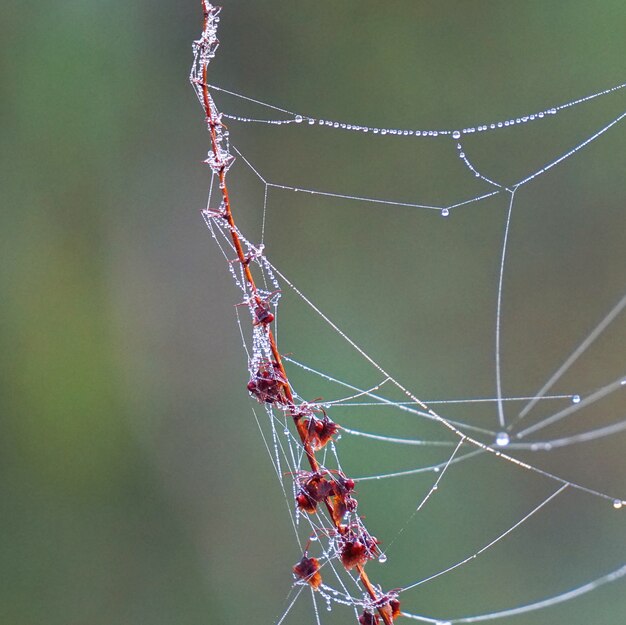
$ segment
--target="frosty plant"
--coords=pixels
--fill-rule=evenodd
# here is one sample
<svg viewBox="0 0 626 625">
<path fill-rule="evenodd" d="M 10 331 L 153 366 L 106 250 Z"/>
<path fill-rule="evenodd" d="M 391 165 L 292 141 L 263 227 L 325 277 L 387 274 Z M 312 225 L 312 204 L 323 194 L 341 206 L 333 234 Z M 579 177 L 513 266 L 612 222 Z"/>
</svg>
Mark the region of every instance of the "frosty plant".
<svg viewBox="0 0 626 625">
<path fill-rule="evenodd" d="M 328 529 L 328 535 L 332 536 L 335 550 L 346 570 L 355 569 L 371 601 L 360 618 L 361 623 L 377 623 L 381 619 L 387 625 L 399 614 L 399 604 L 394 595 L 383 595 L 370 580 L 365 569 L 366 562 L 378 555 L 377 539 L 370 535 L 356 511 L 357 503 L 353 492 L 354 482 L 340 473 L 333 473 L 321 468 L 315 453 L 326 446 L 338 428 L 321 409 L 295 399 L 271 326 L 275 316 L 270 310 L 276 306 L 280 295 L 277 282 L 273 293 L 258 288 L 253 273 L 254 266 L 263 267 L 271 276 L 271 269 L 263 254 L 246 240 L 237 227 L 230 203 L 226 178 L 235 157 L 231 156 L 227 129 L 209 91 L 207 76 L 209 64 L 219 44 L 216 34 L 220 10 L 205 0 L 203 4 L 204 24 L 202 37 L 194 43 L 194 62 L 190 79 L 204 108 L 205 118 L 210 135 L 211 147 L 207 162 L 219 182 L 222 203 L 218 209 L 202 211 L 209 227 L 213 220 L 227 224 L 240 268 L 239 272 L 233 269 L 233 276 L 244 294 L 244 301 L 251 313 L 254 350 L 249 362 L 250 379 L 247 388 L 251 395 L 261 403 L 282 411 L 292 418 L 311 471 L 296 476 L 297 490 L 296 500 L 299 510 L 314 514 L 318 505 L 324 505 L 334 525 Z M 294 575 L 317 590 L 321 583 L 320 564 L 316 558 L 309 558 L 305 551 L 301 561 L 293 567 Z"/>
<path fill-rule="evenodd" d="M 408 129 L 369 127 L 354 123 L 319 119 L 271 105 L 233 92 L 227 93 L 281 114 L 281 119 L 255 119 L 220 113 L 211 94 L 213 90 L 227 91 L 208 83 L 208 69 L 218 47 L 217 31 L 220 9 L 203 0 L 204 25 L 202 35 L 193 45 L 194 59 L 190 79 L 203 109 L 211 144 L 206 162 L 211 171 L 211 188 L 203 219 L 220 248 L 241 298 L 236 304 L 236 311 L 248 309 L 249 322 L 240 325 L 248 357 L 248 394 L 265 409 L 271 425 L 271 440 L 267 443 L 277 476 L 291 478 L 289 498 L 294 515 L 293 524 L 301 552 L 292 569 L 295 596 L 277 623 L 282 623 L 301 592 L 310 591 L 318 624 L 317 596 L 330 605 L 346 605 L 354 614 L 352 620 L 363 625 L 391 625 L 401 616 L 426 623 L 465 623 L 503 618 L 559 604 L 626 575 L 626 564 L 582 585 L 539 601 L 496 612 L 450 619 L 435 618 L 400 610 L 400 595 L 465 565 L 501 541 L 565 492 L 579 492 L 610 503 L 616 511 L 624 507 L 623 499 L 561 477 L 510 455 L 508 450 L 539 451 L 572 445 L 625 431 L 625 420 L 554 439 L 538 440 L 527 437 L 626 387 L 626 379 L 623 374 L 582 397 L 577 393 L 549 395 L 553 386 L 626 307 L 626 297 L 622 296 L 536 393 L 528 397 L 504 397 L 501 361 L 502 294 L 512 212 L 519 190 L 578 152 L 626 117 L 623 113 L 566 152 L 513 184 L 506 184 L 478 170 L 466 154 L 465 142 L 472 135 L 540 121 L 571 107 L 624 89 L 626 83 L 558 106 L 510 119 L 456 129 Z M 238 228 L 226 182 L 237 153 L 267 189 L 271 187 L 288 192 L 303 190 L 267 181 L 252 164 L 231 145 L 224 118 L 249 123 L 316 125 L 331 130 L 401 137 L 436 138 L 450 142 L 465 170 L 487 187 L 483 194 L 440 207 L 303 189 L 308 193 L 346 200 L 434 211 L 447 219 L 457 209 L 491 198 L 505 198 L 506 216 L 498 273 L 495 344 L 496 397 L 469 401 L 493 402 L 497 408 L 497 429 L 492 430 L 442 417 L 392 376 L 325 315 L 268 260 L 263 243 L 252 244 Z M 429 472 L 435 476 L 430 488 L 415 508 L 408 524 L 433 496 L 450 468 L 479 454 L 537 476 L 555 486 L 537 504 L 466 557 L 423 578 L 386 590 L 374 583 L 366 570 L 370 560 L 387 561 L 381 542 L 367 529 L 358 506 L 358 482 Z M 290 289 L 374 370 L 380 381 L 373 387 L 363 388 L 316 370 L 280 352 L 275 333 L 278 305 L 284 288 Z M 406 471 L 362 477 L 348 475 L 343 469 L 335 446 L 340 433 L 386 444 L 430 446 L 446 449 L 445 461 Z M 334 416 L 336 408 L 373 405 L 433 421 L 448 438 L 442 441 L 427 441 L 368 433 L 337 423 Z M 284 363 L 348 390 L 349 396 L 336 401 L 307 400 L 297 395 Z M 545 401 L 567 401 L 567 405 L 527 426 L 529 416 L 535 405 Z M 514 419 L 505 410 L 505 402 L 527 402 Z M 387 398 L 381 391 L 391 386 L 403 394 L 404 402 Z M 301 540 L 301 525 L 306 527 L 307 536 Z"/>
</svg>

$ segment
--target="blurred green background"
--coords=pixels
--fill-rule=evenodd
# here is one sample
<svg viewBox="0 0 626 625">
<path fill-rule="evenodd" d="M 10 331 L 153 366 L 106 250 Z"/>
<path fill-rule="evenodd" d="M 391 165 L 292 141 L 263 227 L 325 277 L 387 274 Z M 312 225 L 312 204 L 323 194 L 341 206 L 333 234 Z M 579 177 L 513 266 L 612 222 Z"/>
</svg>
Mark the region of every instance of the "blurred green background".
<svg viewBox="0 0 626 625">
<path fill-rule="evenodd" d="M 286 510 L 243 389 L 248 376 L 233 311 L 238 296 L 200 217 L 209 182 L 204 160 L 208 144 L 200 108 L 187 81 L 193 40 L 201 30 L 200 2 L 58 0 L 44 5 L 5 0 L 0 9 L 2 260 L 0 489 L 0 624 L 16 625 L 271 623 L 280 615 L 298 554 Z M 213 83 L 309 116 L 382 126 L 418 128 L 467 126 L 540 110 L 624 82 L 624 2 L 372 1 L 315 1 L 224 2 L 218 55 L 210 69 Z M 429 213 L 270 191 L 267 234 L 268 256 L 359 343 L 422 398 L 492 396 L 497 271 L 506 204 L 502 197 L 461 209 L 446 220 Z M 505 283 L 503 370 L 506 395 L 534 393 L 625 291 L 624 123 L 573 158 L 518 192 Z M 619 567 L 626 560 L 624 515 L 597 499 L 569 493 L 483 563 L 425 586 L 405 601 L 414 612 L 450 617 L 506 608 L 561 592 Z M 486 191 L 460 164 L 451 140 L 423 141 L 343 134 L 305 125 L 276 128 L 231 124 L 231 139 L 271 182 L 404 201 L 446 205 Z M 388 588 L 408 583 L 469 555 L 545 498 L 556 486 L 485 459 L 454 472 L 427 514 L 398 543 L 385 567 L 372 565 L 373 575 Z M 465 150 L 479 169 L 496 180 L 513 183 L 561 154 L 626 110 L 626 94 L 619 92 L 534 125 L 468 139 Z M 363 386 L 376 378 L 317 321 L 286 296 L 280 326 L 282 351 Z M 548 454 L 523 456 L 530 462 L 616 496 L 626 497 L 624 434 Z M 389 543 L 431 482 L 423 479 L 360 488 L 362 508 L 374 533 Z M 626 623 L 624 581 L 560 607 L 507 620 L 512 625 Z M 623 374 L 626 331 L 622 314 L 557 389 L 585 394 Z M 414 467 L 441 458 L 372 445 L 364 449 L 346 443 L 345 463 L 355 474 Z M 263 188 L 239 160 L 229 178 L 243 230 L 258 240 Z M 622 391 L 549 432 L 562 436 L 625 418 Z M 371 431 L 422 434 L 414 422 L 394 426 L 375 415 L 363 418 Z M 269 112 L 223 95 L 215 95 L 222 111 L 264 117 Z M 494 406 L 487 410 L 453 411 L 450 416 L 495 428 Z M 314 623 L 314 613 L 305 597 L 288 623 Z M 321 394 L 314 381 L 293 372 L 301 394 L 311 399 Z M 321 622 L 352 623 L 351 613 L 336 610 Z"/>
</svg>

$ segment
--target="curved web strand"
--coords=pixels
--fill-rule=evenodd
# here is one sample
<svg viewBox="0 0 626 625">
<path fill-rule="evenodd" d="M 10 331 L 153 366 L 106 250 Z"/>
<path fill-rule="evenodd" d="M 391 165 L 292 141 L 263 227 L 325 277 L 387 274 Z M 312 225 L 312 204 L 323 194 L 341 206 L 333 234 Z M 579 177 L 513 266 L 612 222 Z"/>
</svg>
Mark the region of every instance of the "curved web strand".
<svg viewBox="0 0 626 625">
<path fill-rule="evenodd" d="M 595 327 L 589 334 L 573 351 L 570 355 L 523 408 L 518 415 L 518 419 L 524 418 L 555 384 L 585 352 L 614 320 L 619 316 L 626 306 L 626 295 L 624 295 L 608 313 Z M 508 427 L 513 428 L 513 423 Z"/>
<path fill-rule="evenodd" d="M 515 183 L 511 188 L 505 187 L 475 169 L 471 164 L 462 150 L 460 142 L 456 144 L 461 159 L 475 176 L 485 181 L 491 186 L 495 186 L 500 189 L 448 205 L 438 206 L 427 204 L 397 201 L 390 199 L 383 199 L 358 196 L 327 191 L 296 187 L 289 185 L 269 182 L 259 174 L 257 169 L 252 166 L 249 160 L 245 159 L 246 163 L 264 183 L 268 187 L 294 192 L 301 192 L 316 195 L 356 201 L 400 207 L 417 208 L 438 211 L 444 216 L 448 216 L 451 210 L 465 205 L 483 200 L 505 191 L 513 194 L 518 189 L 570 158 L 603 135 L 626 117 L 626 112 L 623 112 L 607 124 L 560 156 Z M 454 133 L 450 133 L 455 137 Z"/>
<path fill-rule="evenodd" d="M 221 87 L 213 84 L 208 85 L 211 89 L 271 110 L 277 111 L 289 116 L 289 119 L 258 119 L 224 113 L 225 118 L 246 123 L 263 123 L 272 125 L 293 124 L 303 124 L 323 126 L 330 129 L 386 135 L 394 135 L 406 137 L 425 137 L 450 136 L 455 139 L 459 139 L 463 135 L 493 131 L 497 131 L 514 126 L 536 122 L 549 118 L 566 109 L 570 109 L 586 102 L 618 92 L 626 87 L 626 82 L 595 93 L 532 113 L 528 113 L 515 117 L 502 120 L 476 124 L 472 126 L 443 129 L 426 129 L 379 127 L 372 127 L 352 122 L 345 122 L 323 119 L 291 111 Z"/>
<path fill-rule="evenodd" d="M 568 488 L 568 484 L 564 484 L 545 499 L 527 514 L 509 528 L 471 555 L 444 569 L 425 578 L 402 587 L 400 591 L 405 592 L 427 583 L 460 567 L 472 561 L 499 542 L 526 522 L 540 510 Z"/>
<path fill-rule="evenodd" d="M 502 388 L 501 345 L 502 294 L 503 290 L 504 271 L 513 205 L 516 192 L 512 191 L 510 199 L 507 214 L 501 255 L 497 293 L 495 356 L 496 381 L 498 416 L 499 424 L 502 429 L 506 426 L 505 420 Z"/>
<path fill-rule="evenodd" d="M 602 586 L 616 581 L 626 576 L 626 564 L 613 571 L 594 580 L 573 589 L 533 603 L 505 610 L 473 616 L 449 619 L 437 619 L 403 612 L 403 616 L 407 618 L 437 625 L 449 625 L 465 623 L 472 623 L 491 620 L 501 619 L 543 609 L 552 607 L 558 604 L 575 599 Z"/>
</svg>

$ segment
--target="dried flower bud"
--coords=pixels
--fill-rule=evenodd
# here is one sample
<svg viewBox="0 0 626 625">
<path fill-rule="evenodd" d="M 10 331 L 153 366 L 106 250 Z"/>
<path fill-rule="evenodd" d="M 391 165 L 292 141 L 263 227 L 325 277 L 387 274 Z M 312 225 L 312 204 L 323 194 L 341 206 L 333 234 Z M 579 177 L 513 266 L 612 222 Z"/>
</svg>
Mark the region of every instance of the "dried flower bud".
<svg viewBox="0 0 626 625">
<path fill-rule="evenodd" d="M 284 395 L 285 379 L 276 363 L 264 363 L 260 366 L 247 385 L 248 390 L 260 403 L 279 404 L 284 404 L 286 400 Z"/>
<path fill-rule="evenodd" d="M 293 567 L 293 574 L 298 578 L 308 583 L 313 589 L 317 590 L 321 584 L 322 580 L 322 576 L 319 572 L 319 561 L 315 558 L 309 558 L 304 555 L 300 562 Z"/>
<path fill-rule="evenodd" d="M 275 317 L 273 313 L 269 309 L 267 303 L 261 302 L 254 307 L 255 325 L 267 325 L 273 322 Z"/>
<path fill-rule="evenodd" d="M 378 625 L 380 622 L 380 617 L 376 614 L 366 611 L 364 611 L 362 615 L 359 617 L 359 621 L 360 625 Z"/>
<path fill-rule="evenodd" d="M 347 513 L 355 511 L 357 507 L 357 501 L 353 498 L 349 496 L 333 497 L 333 519 L 337 525 L 339 524 Z"/>
<path fill-rule="evenodd" d="M 391 608 L 391 613 L 392 619 L 396 619 L 397 617 L 401 616 L 400 601 L 396 599 L 391 599 L 389 603 L 389 607 Z"/>
<path fill-rule="evenodd" d="M 324 418 L 320 419 L 313 417 L 306 419 L 305 424 L 308 435 L 307 441 L 315 451 L 316 451 L 324 447 L 332 438 L 336 434 L 338 427 L 334 422 L 330 420 L 326 414 L 322 417 Z"/>
<path fill-rule="evenodd" d="M 378 541 L 375 537 L 371 536 L 364 527 L 358 527 L 357 530 L 351 529 L 341 537 L 341 544 L 340 557 L 345 569 L 350 570 L 356 566 L 363 565 L 369 560 L 374 558 L 378 551 L 377 545 Z"/>
<path fill-rule="evenodd" d="M 346 569 L 350 570 L 356 566 L 365 564 L 369 558 L 365 545 L 357 539 L 344 542 L 341 551 L 341 559 L 343 564 Z"/>
<path fill-rule="evenodd" d="M 317 505 L 329 497 L 335 494 L 336 485 L 334 481 L 329 481 L 322 473 L 301 472 L 297 479 L 299 486 L 299 491 L 296 497 L 296 501 L 300 509 L 310 513 L 315 512 Z"/>
<path fill-rule="evenodd" d="M 379 611 L 385 614 L 392 621 L 401 616 L 400 603 L 393 593 L 391 596 L 388 595 L 381 598 L 381 601 L 376 604 Z"/>
</svg>

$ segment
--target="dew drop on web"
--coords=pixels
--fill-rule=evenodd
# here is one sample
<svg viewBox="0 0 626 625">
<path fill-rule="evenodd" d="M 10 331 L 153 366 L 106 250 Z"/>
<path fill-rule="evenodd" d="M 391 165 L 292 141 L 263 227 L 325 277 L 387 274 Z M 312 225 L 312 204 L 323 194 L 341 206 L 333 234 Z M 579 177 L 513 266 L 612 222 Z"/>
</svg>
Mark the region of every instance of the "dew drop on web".
<svg viewBox="0 0 626 625">
<path fill-rule="evenodd" d="M 500 432 L 496 435 L 496 439 L 495 442 L 497 446 L 502 447 L 508 446 L 510 442 L 510 438 L 507 432 Z"/>
</svg>

